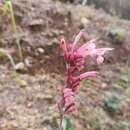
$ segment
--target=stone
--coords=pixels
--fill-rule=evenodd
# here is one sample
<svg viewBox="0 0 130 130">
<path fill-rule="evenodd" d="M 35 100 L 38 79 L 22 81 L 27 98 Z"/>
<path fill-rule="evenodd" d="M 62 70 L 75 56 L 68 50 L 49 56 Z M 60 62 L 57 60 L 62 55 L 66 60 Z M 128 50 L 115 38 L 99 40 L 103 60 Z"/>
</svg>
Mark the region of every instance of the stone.
<svg viewBox="0 0 130 130">
<path fill-rule="evenodd" d="M 19 72 L 25 72 L 26 70 L 25 64 L 22 62 L 18 62 L 20 63 L 16 64 L 14 69 Z"/>
</svg>

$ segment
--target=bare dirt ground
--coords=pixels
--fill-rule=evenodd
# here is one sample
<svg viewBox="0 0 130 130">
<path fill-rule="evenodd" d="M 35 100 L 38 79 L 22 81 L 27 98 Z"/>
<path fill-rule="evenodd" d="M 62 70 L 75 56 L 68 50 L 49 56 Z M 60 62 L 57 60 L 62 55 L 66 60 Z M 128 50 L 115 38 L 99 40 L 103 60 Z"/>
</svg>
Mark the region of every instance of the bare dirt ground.
<svg viewBox="0 0 130 130">
<path fill-rule="evenodd" d="M 92 62 L 86 62 L 87 66 L 86 70 L 97 70 L 101 73 L 97 78 L 84 80 L 81 84 L 81 88 L 77 98 L 79 114 L 72 115 L 73 123 L 75 130 L 130 130 L 130 86 L 123 88 L 118 86 L 114 89 L 117 89 L 118 93 L 113 90 L 113 84 L 117 81 L 121 71 L 125 65 L 127 54 L 125 50 L 130 44 L 130 22 L 125 20 L 121 20 L 115 17 L 111 17 L 102 10 L 96 10 L 91 7 L 83 7 L 79 5 L 73 5 L 43 0 L 29 0 L 31 1 L 23 0 L 13 0 L 13 4 L 16 18 L 18 31 L 21 36 L 21 43 L 24 54 L 24 61 L 27 69 L 15 75 L 7 58 L 5 58 L 0 60 L 0 123 L 0 130 L 47 130 L 56 129 L 59 118 L 58 112 L 56 104 L 59 90 L 64 83 L 64 66 L 63 57 L 58 45 L 60 38 L 64 36 L 66 40 L 71 41 L 80 29 L 85 29 L 85 36 L 83 40 L 89 40 L 98 36 L 97 46 L 104 47 L 111 47 L 115 48 L 114 51 L 107 55 L 103 65 L 97 66 Z M 19 63 L 18 53 L 16 48 L 15 39 L 10 22 L 10 16 L 3 16 L 1 12 L 0 19 L 0 47 L 9 51 L 17 63 Z M 111 103 L 111 96 L 112 98 L 114 93 L 117 100 L 117 107 L 112 107 L 105 106 L 109 99 Z M 117 39 L 116 40 L 113 34 L 113 28 L 119 29 L 121 33 Z"/>
</svg>

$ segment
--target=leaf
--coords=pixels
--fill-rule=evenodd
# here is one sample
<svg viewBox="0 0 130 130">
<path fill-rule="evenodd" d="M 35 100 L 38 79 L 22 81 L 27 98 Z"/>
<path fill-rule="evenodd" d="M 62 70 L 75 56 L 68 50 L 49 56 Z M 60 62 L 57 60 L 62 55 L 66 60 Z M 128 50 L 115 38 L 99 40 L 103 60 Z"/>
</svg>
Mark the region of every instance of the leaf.
<svg viewBox="0 0 130 130">
<path fill-rule="evenodd" d="M 106 97 L 106 99 L 104 101 L 104 107 L 108 110 L 115 113 L 119 111 L 120 107 L 121 98 L 120 95 L 114 92 L 108 97 Z"/>
<path fill-rule="evenodd" d="M 121 80 L 127 83 L 128 81 L 129 83 L 129 79 L 128 75 L 122 75 L 120 78 Z"/>
<path fill-rule="evenodd" d="M 66 120 L 66 123 L 65 130 L 73 130 L 71 121 L 69 117 L 68 117 L 64 120 Z"/>
</svg>

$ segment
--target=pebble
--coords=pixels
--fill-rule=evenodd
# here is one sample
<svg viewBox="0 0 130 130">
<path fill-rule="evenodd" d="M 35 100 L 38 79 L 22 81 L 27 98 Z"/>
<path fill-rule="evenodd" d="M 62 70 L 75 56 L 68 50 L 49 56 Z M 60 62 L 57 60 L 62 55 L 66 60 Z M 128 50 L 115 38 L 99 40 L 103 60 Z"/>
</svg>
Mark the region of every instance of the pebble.
<svg viewBox="0 0 130 130">
<path fill-rule="evenodd" d="M 87 18 L 83 17 L 81 18 L 81 22 L 84 26 L 88 24 L 89 22 L 89 20 Z"/>
<path fill-rule="evenodd" d="M 19 63 L 15 65 L 15 70 L 18 71 L 25 71 L 26 69 L 25 64 L 22 62 Z"/>
<path fill-rule="evenodd" d="M 41 19 L 36 19 L 32 20 L 29 24 L 29 26 L 39 26 L 44 24 L 44 21 Z"/>
<path fill-rule="evenodd" d="M 42 48 L 38 48 L 37 51 L 42 54 L 46 51 Z"/>
<path fill-rule="evenodd" d="M 24 88 L 27 87 L 27 82 L 24 80 L 20 80 L 20 87 Z"/>
</svg>

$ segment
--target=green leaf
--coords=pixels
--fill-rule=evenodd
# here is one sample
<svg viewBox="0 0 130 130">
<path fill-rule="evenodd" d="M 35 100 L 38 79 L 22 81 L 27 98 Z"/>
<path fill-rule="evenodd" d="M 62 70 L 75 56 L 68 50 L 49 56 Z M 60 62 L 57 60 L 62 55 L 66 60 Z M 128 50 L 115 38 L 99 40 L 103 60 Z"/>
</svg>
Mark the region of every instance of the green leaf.
<svg viewBox="0 0 130 130">
<path fill-rule="evenodd" d="M 73 130 L 71 120 L 68 116 L 65 120 L 66 120 L 66 123 L 65 130 Z"/>
<path fill-rule="evenodd" d="M 122 75 L 120 78 L 121 80 L 127 83 L 128 81 L 129 83 L 129 79 L 128 75 Z"/>
</svg>

